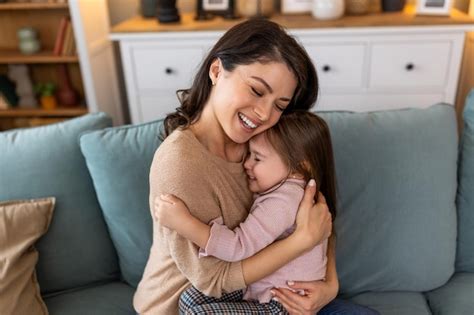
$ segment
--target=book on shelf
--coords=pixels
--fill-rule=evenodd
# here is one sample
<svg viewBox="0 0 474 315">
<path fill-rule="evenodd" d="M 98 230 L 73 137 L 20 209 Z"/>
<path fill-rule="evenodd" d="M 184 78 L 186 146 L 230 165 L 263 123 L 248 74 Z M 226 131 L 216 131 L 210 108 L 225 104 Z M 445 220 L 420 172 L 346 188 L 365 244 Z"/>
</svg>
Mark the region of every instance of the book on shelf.
<svg viewBox="0 0 474 315">
<path fill-rule="evenodd" d="M 73 30 L 71 21 L 69 17 L 63 17 L 60 22 L 58 29 L 54 47 L 53 54 L 59 56 L 72 56 L 76 54 L 76 49 Z"/>
<path fill-rule="evenodd" d="M 61 55 L 63 47 L 65 34 L 67 29 L 67 25 L 71 22 L 69 22 L 69 17 L 65 16 L 61 18 L 58 29 L 56 35 L 55 43 L 53 51 L 54 56 L 55 55 Z"/>
<path fill-rule="evenodd" d="M 66 29 L 62 48 L 61 55 L 70 55 L 71 44 L 74 39 L 73 38 L 72 26 L 70 22 L 71 21 L 68 21 Z"/>
</svg>

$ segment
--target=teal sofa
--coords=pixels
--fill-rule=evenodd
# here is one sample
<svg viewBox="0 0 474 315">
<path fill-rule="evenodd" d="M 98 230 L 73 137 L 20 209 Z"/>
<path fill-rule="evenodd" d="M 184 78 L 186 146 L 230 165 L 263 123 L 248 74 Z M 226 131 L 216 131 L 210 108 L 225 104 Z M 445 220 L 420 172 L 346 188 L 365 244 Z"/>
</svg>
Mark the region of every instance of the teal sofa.
<svg viewBox="0 0 474 315">
<path fill-rule="evenodd" d="M 459 142 L 453 106 L 440 104 L 427 108 L 367 113 L 329 112 L 320 113 L 330 126 L 335 154 L 339 201 L 339 211 L 335 226 L 338 234 L 337 259 L 341 297 L 372 307 L 384 315 L 474 314 L 474 91 L 469 97 L 465 112 L 464 133 Z M 137 125 L 112 128 L 110 119 L 104 113 L 94 113 L 62 123 L 42 127 L 0 132 L 0 200 L 8 200 L 56 196 L 56 206 L 49 232 L 36 244 L 40 257 L 36 269 L 42 295 L 50 314 L 134 314 L 132 298 L 146 263 L 152 239 L 152 225 L 148 204 L 148 173 L 154 152 L 160 145 L 161 121 Z"/>
</svg>

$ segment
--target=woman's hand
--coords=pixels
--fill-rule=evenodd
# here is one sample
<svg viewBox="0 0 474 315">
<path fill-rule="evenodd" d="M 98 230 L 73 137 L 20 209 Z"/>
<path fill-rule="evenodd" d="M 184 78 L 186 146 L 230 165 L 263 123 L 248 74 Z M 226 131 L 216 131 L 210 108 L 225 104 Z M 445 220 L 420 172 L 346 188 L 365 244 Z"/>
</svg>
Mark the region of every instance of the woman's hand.
<svg viewBox="0 0 474 315">
<path fill-rule="evenodd" d="M 319 191 L 317 203 L 314 203 L 314 196 L 316 192 L 316 185 L 314 180 L 311 180 L 306 187 L 304 195 L 299 207 L 296 219 L 296 230 L 294 231 L 295 237 L 299 237 L 301 241 L 301 245 L 305 251 L 309 250 L 320 243 L 331 235 L 332 227 L 332 219 L 324 196 Z"/>
<path fill-rule="evenodd" d="M 182 200 L 173 195 L 167 194 L 163 194 L 159 197 L 156 197 L 154 201 L 154 219 L 161 224 L 161 225 L 171 229 L 176 230 L 181 223 L 187 218 L 191 216 L 191 215 L 187 207 Z"/>
<path fill-rule="evenodd" d="M 320 311 L 323 307 L 333 300 L 336 296 L 338 291 L 338 282 L 317 281 L 305 282 L 293 282 L 289 281 L 288 286 L 297 291 L 302 291 L 303 289 L 306 295 L 301 295 L 285 288 L 274 288 L 272 291 L 276 299 L 283 305 L 290 315 L 309 315 L 309 314 L 313 315 Z"/>
</svg>

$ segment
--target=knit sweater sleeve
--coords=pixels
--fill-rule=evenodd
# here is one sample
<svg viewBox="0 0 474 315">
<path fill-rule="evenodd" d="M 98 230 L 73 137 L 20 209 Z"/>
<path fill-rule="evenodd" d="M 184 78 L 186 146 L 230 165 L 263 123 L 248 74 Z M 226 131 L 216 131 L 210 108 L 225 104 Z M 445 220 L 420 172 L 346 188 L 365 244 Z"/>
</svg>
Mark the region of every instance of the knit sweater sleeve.
<svg viewBox="0 0 474 315">
<path fill-rule="evenodd" d="M 291 184 L 283 187 L 263 198 L 258 198 L 252 207 L 252 209 L 245 221 L 233 230 L 222 224 L 217 219 L 212 222 L 210 237 L 205 249 L 200 249 L 200 256 L 213 256 L 226 261 L 234 262 L 242 260 L 253 255 L 272 243 L 281 236 L 284 232 L 289 230 L 294 224 L 297 210 L 302 197 L 302 190 L 296 186 Z"/>
<path fill-rule="evenodd" d="M 150 202 L 162 193 L 171 193 L 184 201 L 194 216 L 207 223 L 212 216 L 207 212 L 206 203 L 200 202 L 204 200 L 209 203 L 213 198 L 212 191 L 203 179 L 207 171 L 205 163 L 196 158 L 196 155 L 189 151 L 189 148 L 183 148 L 179 145 L 161 148 L 155 156 L 150 173 Z M 170 255 L 179 271 L 188 279 L 191 284 L 206 295 L 220 297 L 223 292 L 230 292 L 245 288 L 245 283 L 240 262 L 231 263 L 223 261 L 213 257 L 198 258 L 198 249 L 193 243 L 180 236 L 175 232 L 165 228 L 154 222 L 154 238 L 166 245 Z"/>
</svg>

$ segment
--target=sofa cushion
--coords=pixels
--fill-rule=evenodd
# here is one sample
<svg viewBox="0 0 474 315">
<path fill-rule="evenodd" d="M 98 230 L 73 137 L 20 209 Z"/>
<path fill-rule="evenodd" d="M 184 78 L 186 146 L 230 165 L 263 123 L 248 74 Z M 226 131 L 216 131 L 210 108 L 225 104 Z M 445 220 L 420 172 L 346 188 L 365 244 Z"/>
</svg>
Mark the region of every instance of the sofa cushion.
<svg viewBox="0 0 474 315">
<path fill-rule="evenodd" d="M 472 314 L 474 311 L 474 273 L 455 273 L 448 283 L 441 287 L 425 294 L 433 314 L 443 315 L 456 314 Z"/>
<path fill-rule="evenodd" d="M 158 137 L 161 121 L 157 121 L 139 125 L 111 128 L 87 133 L 81 137 L 81 148 L 84 155 L 95 186 L 99 201 L 113 241 L 117 250 L 123 279 L 128 283 L 136 287 L 142 276 L 152 242 L 152 222 L 149 207 L 149 171 L 155 151 L 161 142 Z"/>
<path fill-rule="evenodd" d="M 0 202 L 0 310 L 5 314 L 49 314 L 42 300 L 36 276 L 35 267 L 38 260 L 38 253 L 34 247 L 34 243 L 46 232 L 50 224 L 53 213 L 55 200 L 54 198 Z"/>
<path fill-rule="evenodd" d="M 333 141 L 338 185 L 339 205 L 335 226 L 337 235 L 337 264 L 342 293 L 349 295 L 367 291 L 427 291 L 440 286 L 449 280 L 453 272 L 456 246 L 456 211 L 455 207 L 457 152 L 457 132 L 454 108 L 449 105 L 436 105 L 426 109 L 413 109 L 365 113 L 320 113 L 330 126 Z"/>
<path fill-rule="evenodd" d="M 398 315 L 402 314 L 417 315 L 431 315 L 431 312 L 425 298 L 422 293 L 412 292 L 369 292 L 357 295 L 351 298 L 351 300 L 359 304 L 367 306 L 377 311 L 383 315 Z"/>
<path fill-rule="evenodd" d="M 127 315 L 135 314 L 132 303 L 133 295 L 135 290 L 131 287 L 121 282 L 114 282 L 67 292 L 63 292 L 54 296 L 44 297 L 44 300 L 48 308 L 50 315 Z"/>
<path fill-rule="evenodd" d="M 37 276 L 43 293 L 67 289 L 94 282 L 117 278 L 118 272 L 117 258 L 95 194 L 92 182 L 79 147 L 79 135 L 84 131 L 101 129 L 111 125 L 111 120 L 104 114 L 90 114 L 85 116 L 56 124 L 34 128 L 13 130 L 0 133 L 0 200 L 39 198 L 45 196 L 55 196 L 56 206 L 52 222 L 48 232 L 37 244 L 37 249 L 40 253 L 37 268 Z"/>
<path fill-rule="evenodd" d="M 456 202 L 458 211 L 458 244 L 456 262 L 456 271 L 474 272 L 474 196 L 473 192 L 474 186 L 474 90 L 472 90 L 467 98 L 463 114 L 464 125 L 460 145 L 459 157 L 458 178 L 459 183 Z"/>
</svg>

